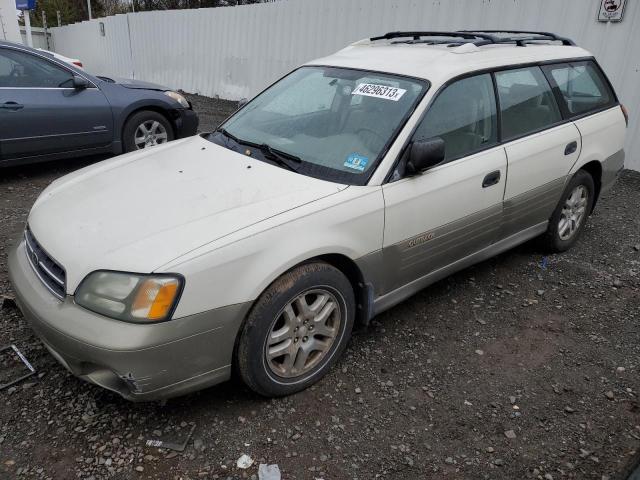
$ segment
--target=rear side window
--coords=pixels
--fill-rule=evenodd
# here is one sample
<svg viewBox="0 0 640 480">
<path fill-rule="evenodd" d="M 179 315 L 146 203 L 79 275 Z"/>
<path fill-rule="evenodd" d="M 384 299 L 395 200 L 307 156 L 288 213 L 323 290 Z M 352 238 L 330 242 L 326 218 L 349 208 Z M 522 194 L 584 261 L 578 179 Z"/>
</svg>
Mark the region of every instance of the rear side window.
<svg viewBox="0 0 640 480">
<path fill-rule="evenodd" d="M 562 64 L 545 67 L 547 73 L 558 88 L 570 116 L 578 115 L 603 108 L 613 104 L 615 100 L 614 95 L 599 69 L 591 62 L 579 62 Z"/>
<path fill-rule="evenodd" d="M 540 68 L 536 66 L 499 72 L 495 74 L 499 97 L 501 112 L 502 140 L 506 141 L 544 129 L 561 121 L 562 117 L 550 86 Z"/>
<path fill-rule="evenodd" d="M 437 97 L 415 132 L 413 139 L 418 141 L 440 136 L 445 142 L 445 161 L 456 159 L 489 147 L 497 143 L 497 127 L 496 104 L 492 80 L 490 74 L 483 74 L 459 80 L 445 88 Z"/>
</svg>

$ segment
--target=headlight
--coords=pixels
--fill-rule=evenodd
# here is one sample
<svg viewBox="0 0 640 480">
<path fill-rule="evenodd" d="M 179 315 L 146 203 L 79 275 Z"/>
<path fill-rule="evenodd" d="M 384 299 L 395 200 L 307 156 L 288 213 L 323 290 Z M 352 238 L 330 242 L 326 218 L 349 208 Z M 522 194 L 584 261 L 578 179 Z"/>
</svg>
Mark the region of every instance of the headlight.
<svg viewBox="0 0 640 480">
<path fill-rule="evenodd" d="M 178 102 L 182 106 L 185 108 L 190 108 L 189 102 L 188 102 L 184 96 L 176 92 L 172 91 L 165 91 L 164 94 L 170 97 Z"/>
<path fill-rule="evenodd" d="M 173 312 L 179 298 L 183 284 L 183 279 L 175 275 L 147 275 L 102 271 L 90 273 L 82 282 L 75 293 L 75 301 L 78 305 L 100 314 L 119 320 L 135 322 L 151 322 L 167 320 Z"/>
</svg>

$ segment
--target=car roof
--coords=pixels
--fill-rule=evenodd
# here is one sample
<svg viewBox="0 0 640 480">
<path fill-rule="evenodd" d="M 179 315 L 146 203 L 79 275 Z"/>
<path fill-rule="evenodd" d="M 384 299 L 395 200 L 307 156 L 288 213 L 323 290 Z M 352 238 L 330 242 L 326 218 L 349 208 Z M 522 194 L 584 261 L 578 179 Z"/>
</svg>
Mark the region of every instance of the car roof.
<svg viewBox="0 0 640 480">
<path fill-rule="evenodd" d="M 428 80 L 434 84 L 439 84 L 465 73 L 498 67 L 576 58 L 592 57 L 591 53 L 580 47 L 568 45 L 529 43 L 523 46 L 509 43 L 492 44 L 479 46 L 473 43 L 461 43 L 457 45 L 417 43 L 402 43 L 391 40 L 376 40 L 366 39 L 355 43 L 329 56 L 311 61 L 306 65 L 325 65 L 375 71 L 414 77 Z"/>
</svg>

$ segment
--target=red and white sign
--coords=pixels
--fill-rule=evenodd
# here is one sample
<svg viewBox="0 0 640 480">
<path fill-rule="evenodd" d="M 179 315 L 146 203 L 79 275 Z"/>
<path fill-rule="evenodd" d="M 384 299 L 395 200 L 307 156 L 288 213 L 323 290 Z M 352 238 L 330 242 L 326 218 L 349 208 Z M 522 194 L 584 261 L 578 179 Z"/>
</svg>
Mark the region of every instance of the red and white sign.
<svg viewBox="0 0 640 480">
<path fill-rule="evenodd" d="M 600 11 L 599 9 L 598 20 L 601 21 L 606 22 L 610 21 L 614 22 L 618 22 L 622 21 L 623 16 L 626 2 L 626 0 L 601 0 Z"/>
</svg>

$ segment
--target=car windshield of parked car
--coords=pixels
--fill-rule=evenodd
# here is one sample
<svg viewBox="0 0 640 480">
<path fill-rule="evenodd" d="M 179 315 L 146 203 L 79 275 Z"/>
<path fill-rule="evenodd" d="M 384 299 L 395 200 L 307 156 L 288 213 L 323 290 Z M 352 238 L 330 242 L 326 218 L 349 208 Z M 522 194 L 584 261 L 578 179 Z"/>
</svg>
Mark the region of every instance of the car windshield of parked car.
<svg viewBox="0 0 640 480">
<path fill-rule="evenodd" d="M 275 160 L 303 174 L 345 183 L 364 184 L 380 159 L 428 87 L 427 81 L 379 73 L 331 67 L 303 67 L 293 72 L 263 92 L 227 121 L 210 137 L 212 141 L 247 154 L 246 146 L 255 148 L 248 153 L 269 160 Z"/>
</svg>

